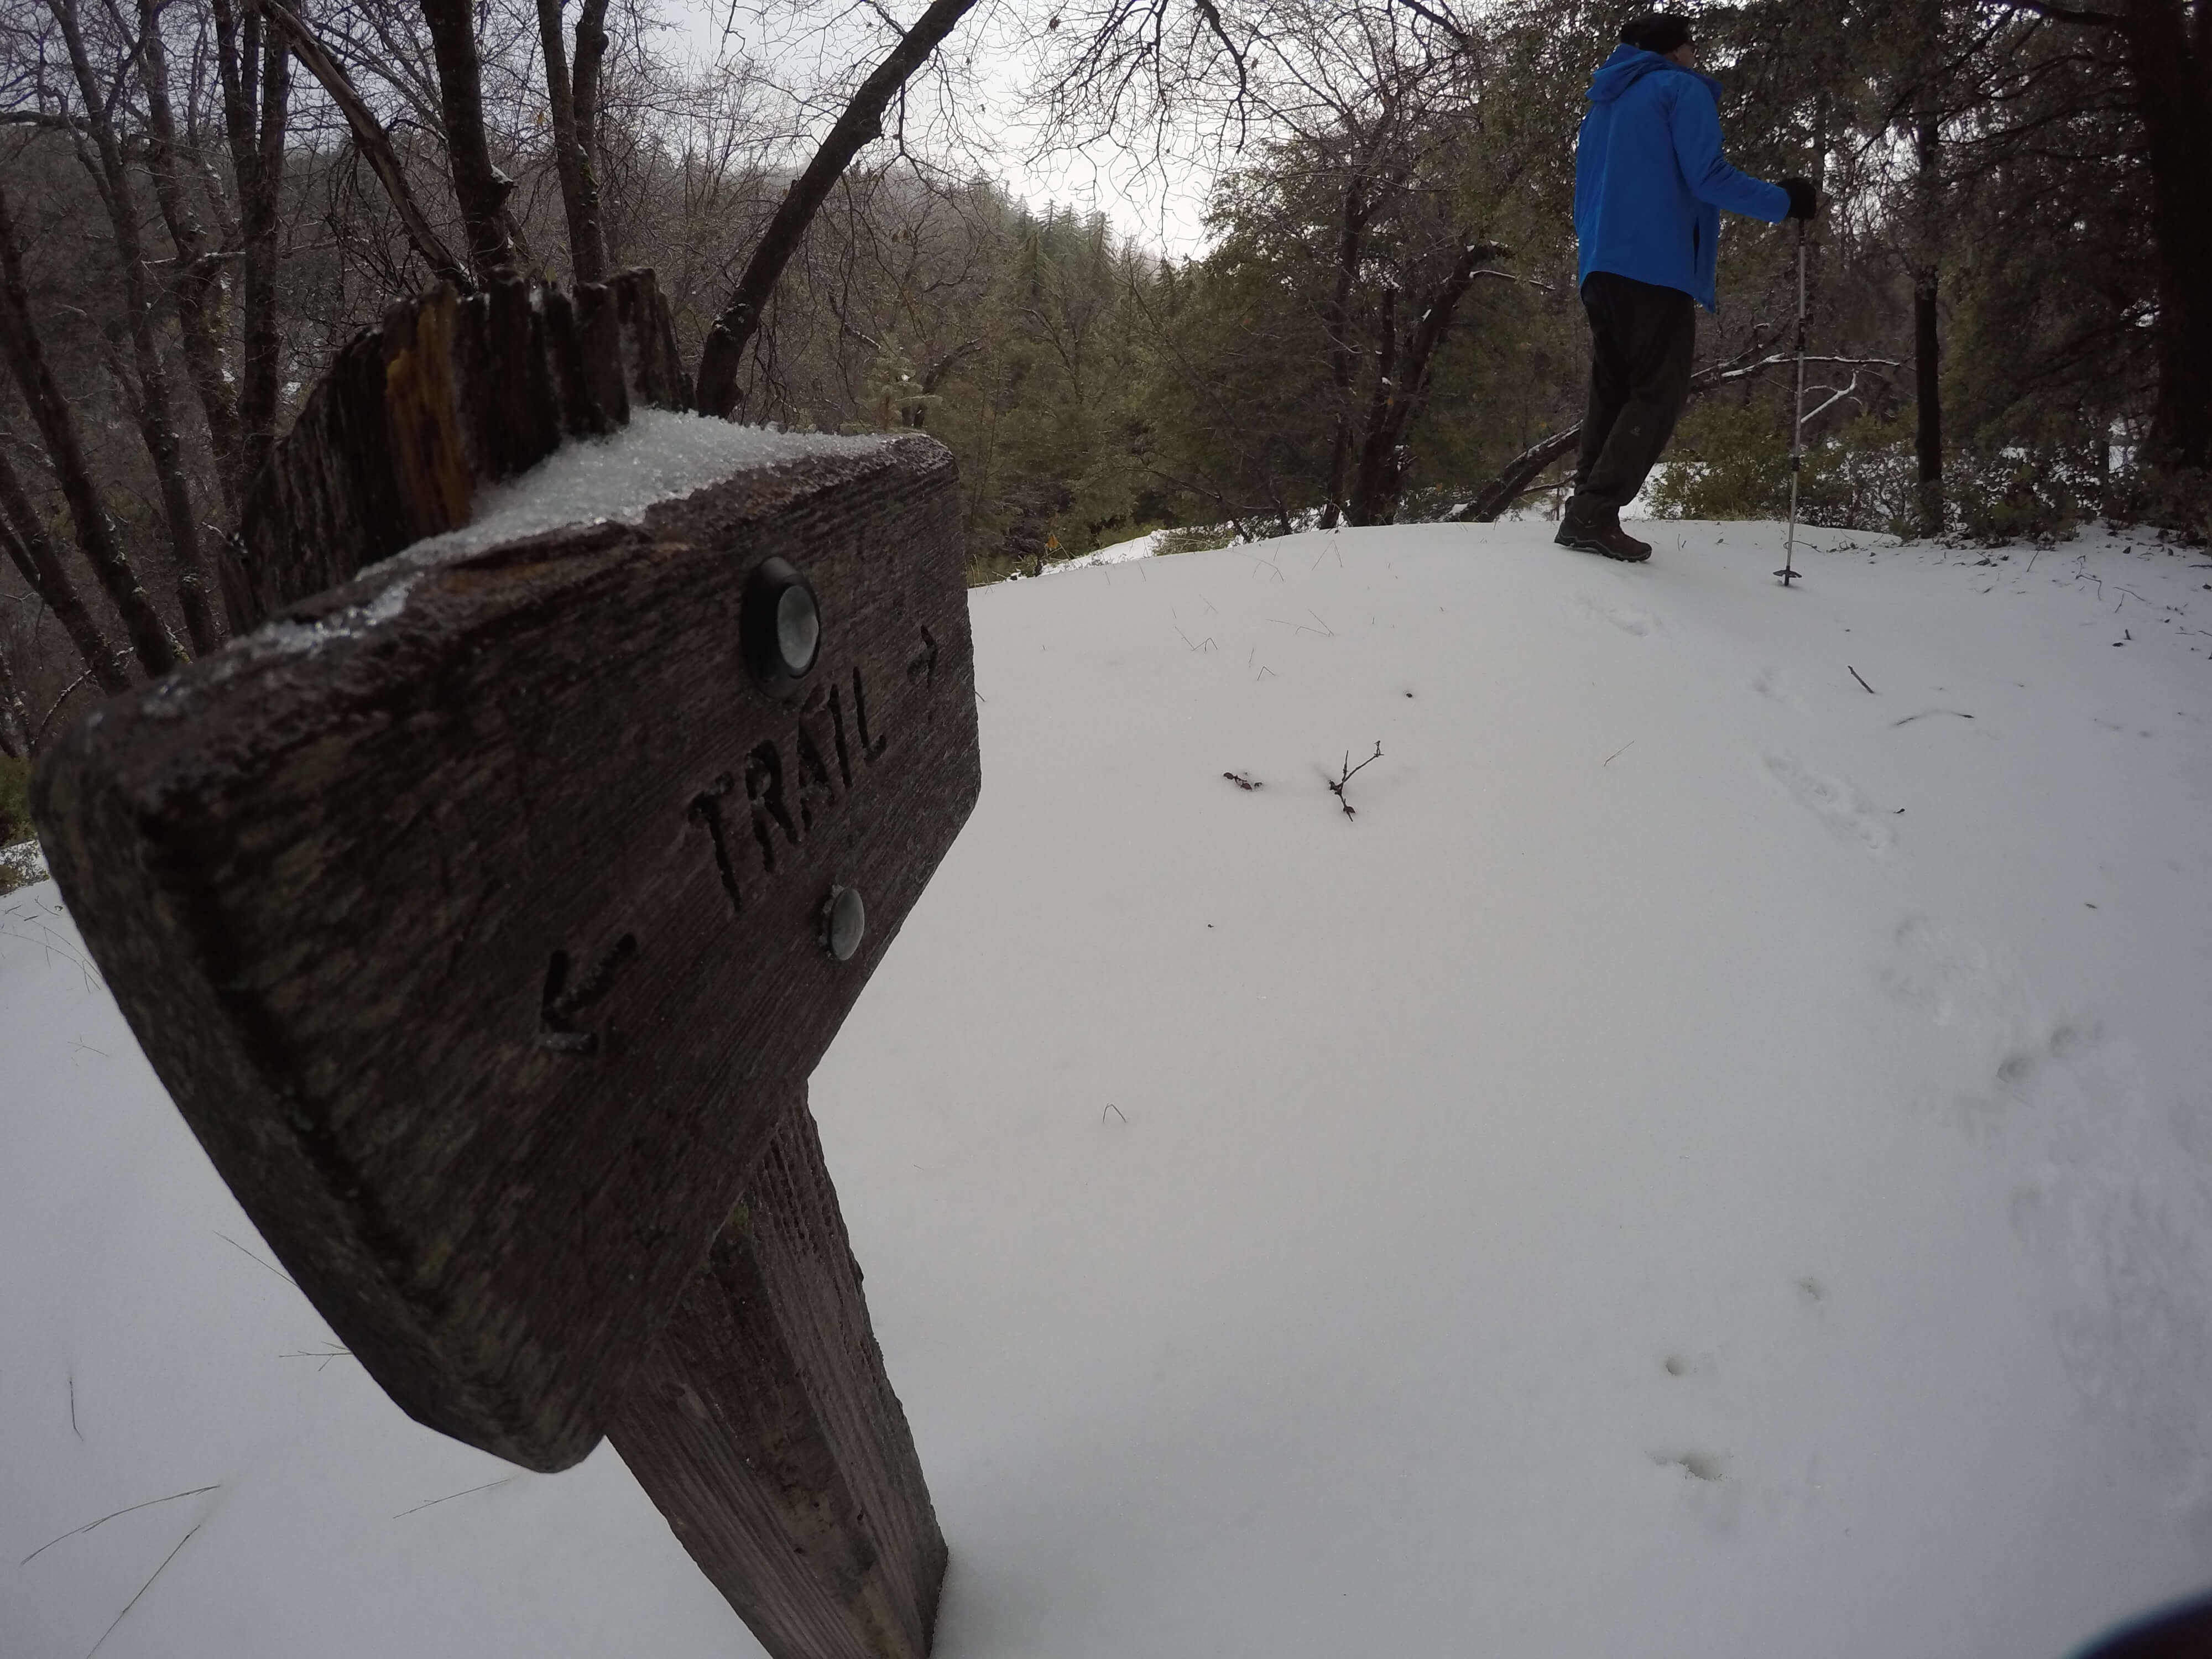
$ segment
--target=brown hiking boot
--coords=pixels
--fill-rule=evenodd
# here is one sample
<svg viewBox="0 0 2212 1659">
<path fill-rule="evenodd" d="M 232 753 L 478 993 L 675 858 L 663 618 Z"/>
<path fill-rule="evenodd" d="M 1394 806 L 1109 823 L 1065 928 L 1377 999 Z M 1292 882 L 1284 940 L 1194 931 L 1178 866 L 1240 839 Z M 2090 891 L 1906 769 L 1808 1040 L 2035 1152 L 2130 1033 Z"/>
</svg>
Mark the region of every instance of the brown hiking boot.
<svg viewBox="0 0 2212 1659">
<path fill-rule="evenodd" d="M 1554 538 L 1557 544 L 1574 550 L 1595 553 L 1621 562 L 1644 562 L 1650 558 L 1650 545 L 1626 534 L 1619 526 L 1616 509 L 1577 499 L 1571 499 Z"/>
</svg>

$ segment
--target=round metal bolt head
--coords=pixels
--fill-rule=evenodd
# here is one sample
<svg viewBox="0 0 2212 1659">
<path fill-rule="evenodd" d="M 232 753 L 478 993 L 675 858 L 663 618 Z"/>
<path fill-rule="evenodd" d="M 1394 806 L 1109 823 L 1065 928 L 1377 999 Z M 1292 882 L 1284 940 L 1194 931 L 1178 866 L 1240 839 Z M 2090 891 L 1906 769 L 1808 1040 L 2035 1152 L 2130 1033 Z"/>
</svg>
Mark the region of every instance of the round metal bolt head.
<svg viewBox="0 0 2212 1659">
<path fill-rule="evenodd" d="M 741 641 L 748 670 L 762 688 L 775 696 L 787 695 L 816 665 L 823 632 L 818 603 L 811 586 L 795 568 L 780 556 L 763 560 L 749 576 L 742 604 L 740 623 Z"/>
<path fill-rule="evenodd" d="M 848 961 L 858 951 L 865 936 L 866 917 L 862 896 L 855 888 L 834 887 L 823 909 L 823 944 L 833 957 L 841 962 Z"/>
<path fill-rule="evenodd" d="M 778 653 L 783 665 L 795 678 L 811 670 L 817 657 L 820 635 L 819 614 L 811 589 L 802 581 L 784 590 L 777 602 L 776 620 Z"/>
</svg>

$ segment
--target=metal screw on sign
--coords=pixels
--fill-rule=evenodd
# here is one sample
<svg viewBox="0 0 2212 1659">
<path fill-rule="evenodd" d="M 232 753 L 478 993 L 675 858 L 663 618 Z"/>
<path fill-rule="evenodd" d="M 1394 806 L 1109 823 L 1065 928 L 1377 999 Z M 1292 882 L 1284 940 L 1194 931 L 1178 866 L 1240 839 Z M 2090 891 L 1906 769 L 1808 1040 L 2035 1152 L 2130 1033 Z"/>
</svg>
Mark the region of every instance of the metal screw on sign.
<svg viewBox="0 0 2212 1659">
<path fill-rule="evenodd" d="M 851 887 L 834 887 L 823 908 L 823 943 L 831 956 L 840 963 L 850 960 L 858 951 L 864 937 L 866 926 L 865 908 L 860 892 Z"/>
<path fill-rule="evenodd" d="M 787 561 L 778 556 L 764 560 L 750 576 L 742 604 L 740 631 L 748 668 L 763 689 L 775 696 L 787 696 L 813 667 L 819 653 L 822 630 L 818 602 L 811 584 Z"/>
</svg>

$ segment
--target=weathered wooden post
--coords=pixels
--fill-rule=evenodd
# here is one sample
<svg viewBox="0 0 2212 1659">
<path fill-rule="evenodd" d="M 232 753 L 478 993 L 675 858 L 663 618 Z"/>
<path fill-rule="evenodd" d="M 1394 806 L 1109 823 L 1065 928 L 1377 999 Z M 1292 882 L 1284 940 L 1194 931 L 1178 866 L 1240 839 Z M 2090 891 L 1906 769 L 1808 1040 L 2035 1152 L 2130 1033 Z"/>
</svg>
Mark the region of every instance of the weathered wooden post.
<svg viewBox="0 0 2212 1659">
<path fill-rule="evenodd" d="M 609 1433 L 680 1539 L 777 1659 L 917 1659 L 927 1651 L 945 1553 L 902 1413 L 886 1378 L 804 1094 L 806 1079 L 974 803 L 980 777 L 954 469 L 940 447 L 917 437 L 717 465 L 757 438 L 684 416 L 615 437 L 646 465 L 680 439 L 692 469 L 665 498 L 532 535 L 466 524 L 483 483 L 523 471 L 567 438 L 615 432 L 637 406 L 685 401 L 663 305 L 644 272 L 576 296 L 512 283 L 465 301 L 441 290 L 345 350 L 255 489 L 245 548 L 225 574 L 234 617 L 269 624 L 181 672 L 95 708 L 48 754 L 33 781 L 34 810 L 57 880 L 147 1054 L 222 1174 L 311 1299 L 386 1391 L 419 1421 L 537 1470 L 567 1468 Z"/>
</svg>

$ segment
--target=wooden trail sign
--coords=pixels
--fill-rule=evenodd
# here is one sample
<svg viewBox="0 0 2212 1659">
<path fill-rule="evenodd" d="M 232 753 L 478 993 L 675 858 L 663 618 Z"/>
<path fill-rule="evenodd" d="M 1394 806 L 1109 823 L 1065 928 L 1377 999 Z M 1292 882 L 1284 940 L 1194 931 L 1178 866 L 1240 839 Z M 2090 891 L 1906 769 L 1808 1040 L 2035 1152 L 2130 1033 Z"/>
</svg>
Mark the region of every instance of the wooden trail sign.
<svg viewBox="0 0 2212 1659">
<path fill-rule="evenodd" d="M 883 1371 L 804 1097 L 804 1083 L 975 802 L 981 782 L 956 478 L 949 454 L 919 435 L 744 466 L 616 522 L 501 539 L 495 524 L 374 563 L 328 592 L 291 603 L 287 580 L 233 589 L 282 612 L 271 627 L 88 714 L 40 762 L 33 802 L 56 879 L 150 1061 L 246 1212 L 354 1354 L 405 1411 L 444 1432 L 542 1471 L 579 1461 L 608 1430 L 688 1547 L 781 1659 L 925 1653 L 945 1555 L 903 1419 Z M 349 352 L 344 420 L 304 425 L 256 495 L 323 503 L 329 544 L 298 568 L 346 574 L 376 555 L 342 505 L 391 484 L 402 520 L 422 522 L 412 495 L 512 471 L 466 399 L 507 372 L 481 343 L 494 307 L 436 295 L 386 324 L 385 345 L 478 333 L 479 368 L 395 390 L 370 489 L 301 489 L 362 465 L 328 455 L 328 431 L 374 425 L 375 352 Z"/>
</svg>

